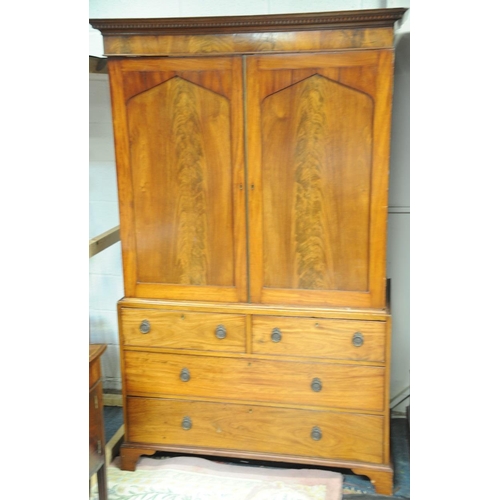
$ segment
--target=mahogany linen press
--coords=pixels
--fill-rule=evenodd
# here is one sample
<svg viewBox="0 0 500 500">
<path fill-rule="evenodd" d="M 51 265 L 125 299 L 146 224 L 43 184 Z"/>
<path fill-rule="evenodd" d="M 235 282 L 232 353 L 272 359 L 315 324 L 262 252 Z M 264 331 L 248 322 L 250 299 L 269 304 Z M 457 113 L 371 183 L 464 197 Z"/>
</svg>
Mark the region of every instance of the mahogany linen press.
<svg viewBox="0 0 500 500">
<path fill-rule="evenodd" d="M 122 469 L 134 470 L 138 457 L 164 451 L 347 468 L 368 476 L 379 493 L 391 494 L 394 474 L 390 456 L 389 403 L 391 317 L 386 292 L 386 253 L 390 134 L 394 55 L 394 24 L 403 16 L 405 8 L 356 11 L 231 17 L 148 19 L 92 19 L 91 25 L 102 32 L 109 73 L 115 142 L 125 296 L 118 304 L 125 438 L 121 449 Z"/>
</svg>

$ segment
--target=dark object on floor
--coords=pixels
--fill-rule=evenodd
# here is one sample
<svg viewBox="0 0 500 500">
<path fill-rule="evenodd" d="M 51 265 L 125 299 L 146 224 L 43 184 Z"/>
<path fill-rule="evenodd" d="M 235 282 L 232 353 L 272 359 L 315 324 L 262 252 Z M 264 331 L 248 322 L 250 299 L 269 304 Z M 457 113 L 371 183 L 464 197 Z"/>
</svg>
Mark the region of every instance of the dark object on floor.
<svg viewBox="0 0 500 500">
<path fill-rule="evenodd" d="M 107 444 L 113 437 L 123 424 L 123 408 L 118 406 L 105 406 L 104 409 L 105 433 L 105 438 Z"/>
</svg>

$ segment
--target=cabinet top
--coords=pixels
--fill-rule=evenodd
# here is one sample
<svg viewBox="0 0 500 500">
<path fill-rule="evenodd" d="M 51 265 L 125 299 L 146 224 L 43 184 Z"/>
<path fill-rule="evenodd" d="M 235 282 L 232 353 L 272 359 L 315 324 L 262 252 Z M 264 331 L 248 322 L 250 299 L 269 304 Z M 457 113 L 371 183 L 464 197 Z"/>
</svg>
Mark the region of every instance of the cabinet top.
<svg viewBox="0 0 500 500">
<path fill-rule="evenodd" d="M 406 8 L 386 8 L 379 9 L 324 12 L 283 14 L 242 16 L 206 17 L 162 18 L 150 18 L 90 19 L 90 24 L 104 35 L 144 35 L 161 34 L 165 35 L 243 33 L 256 32 L 272 32 L 314 30 L 325 30 L 349 28 L 393 27 L 395 22 L 401 19 L 407 10 Z"/>
<path fill-rule="evenodd" d="M 106 349 L 107 346 L 104 344 L 89 344 L 89 363 L 93 362 L 101 356 Z"/>
<path fill-rule="evenodd" d="M 104 55 L 123 57 L 161 56 L 174 57 L 254 54 L 361 49 L 391 48 L 393 44 L 394 23 L 402 18 L 407 9 L 403 8 L 348 11 L 248 16 L 133 19 L 91 19 L 89 24 L 102 32 L 104 43 Z"/>
</svg>

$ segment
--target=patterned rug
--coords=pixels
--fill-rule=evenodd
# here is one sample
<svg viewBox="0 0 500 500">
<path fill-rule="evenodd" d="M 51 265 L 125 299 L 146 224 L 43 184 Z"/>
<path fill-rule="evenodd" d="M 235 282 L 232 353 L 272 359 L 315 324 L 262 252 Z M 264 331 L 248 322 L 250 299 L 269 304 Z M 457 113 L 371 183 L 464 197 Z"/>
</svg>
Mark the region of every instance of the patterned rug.
<svg viewBox="0 0 500 500">
<path fill-rule="evenodd" d="M 145 457 L 140 457 L 135 472 L 121 471 L 119 467 L 120 459 L 118 456 L 107 468 L 108 500 L 342 500 L 342 475 L 335 472 L 310 469 L 278 469 L 231 465 L 212 462 L 204 459 L 191 457 L 176 457 L 159 460 Z M 97 485 L 92 489 L 91 500 L 98 500 Z"/>
</svg>

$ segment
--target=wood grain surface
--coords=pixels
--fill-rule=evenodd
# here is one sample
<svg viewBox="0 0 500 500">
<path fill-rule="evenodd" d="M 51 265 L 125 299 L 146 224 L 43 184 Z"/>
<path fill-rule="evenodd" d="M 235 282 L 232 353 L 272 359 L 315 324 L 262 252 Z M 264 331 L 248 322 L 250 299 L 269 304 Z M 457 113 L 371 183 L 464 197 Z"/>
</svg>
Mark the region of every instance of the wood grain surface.
<svg viewBox="0 0 500 500">
<path fill-rule="evenodd" d="M 124 351 L 126 393 L 133 395 L 182 396 L 188 398 L 222 398 L 238 401 L 257 401 L 309 406 L 371 411 L 382 411 L 384 407 L 384 377 L 385 371 L 384 367 L 331 364 L 307 361 L 297 362 L 267 360 L 255 358 L 232 358 L 169 354 L 152 352 Z M 312 389 L 311 384 L 315 378 L 321 381 L 322 388 L 318 393 Z M 189 371 L 190 379 L 185 382 L 181 380 L 181 372 L 185 369 Z"/>
<path fill-rule="evenodd" d="M 245 352 L 246 341 L 245 332 L 246 319 L 244 315 L 224 314 L 217 313 L 209 314 L 187 311 L 168 311 L 153 309 L 122 309 L 120 316 L 120 330 L 124 346 L 149 347 L 159 347 L 175 349 L 223 352 Z M 141 333 L 140 326 L 143 321 L 147 321 L 151 330 L 146 333 Z M 217 327 L 224 327 L 226 338 L 217 338 L 216 333 Z"/>
<path fill-rule="evenodd" d="M 252 321 L 252 352 L 256 354 L 267 354 L 277 356 L 283 356 L 316 357 L 328 359 L 383 362 L 385 358 L 385 322 L 365 321 L 333 320 L 313 318 L 303 318 L 278 316 L 272 317 L 253 316 Z M 362 335 L 363 343 L 358 347 L 352 342 L 355 334 Z M 279 329 L 281 340 L 273 341 L 272 334 L 274 329 Z"/>
<path fill-rule="evenodd" d="M 210 403 L 205 402 L 143 398 L 128 398 L 128 418 L 130 423 L 129 440 L 133 442 L 207 447 L 321 457 L 381 463 L 382 450 L 381 439 L 383 419 L 375 415 L 344 414 L 336 412 L 288 409 L 269 406 Z M 310 437 L 313 427 L 320 427 L 322 437 L 316 441 Z M 187 417 L 191 419 L 192 427 L 188 430 L 182 429 L 182 420 Z"/>
<path fill-rule="evenodd" d="M 108 56 L 152 56 L 165 55 L 186 56 L 215 55 L 265 53 L 277 53 L 291 51 L 308 51 L 350 49 L 365 49 L 386 48 L 391 46 L 393 42 L 393 33 L 391 28 L 380 28 L 375 30 L 362 28 L 352 29 L 347 28 L 342 30 L 280 33 L 275 32 L 198 35 L 138 35 L 124 36 L 109 34 L 104 39 L 104 53 Z"/>
</svg>

